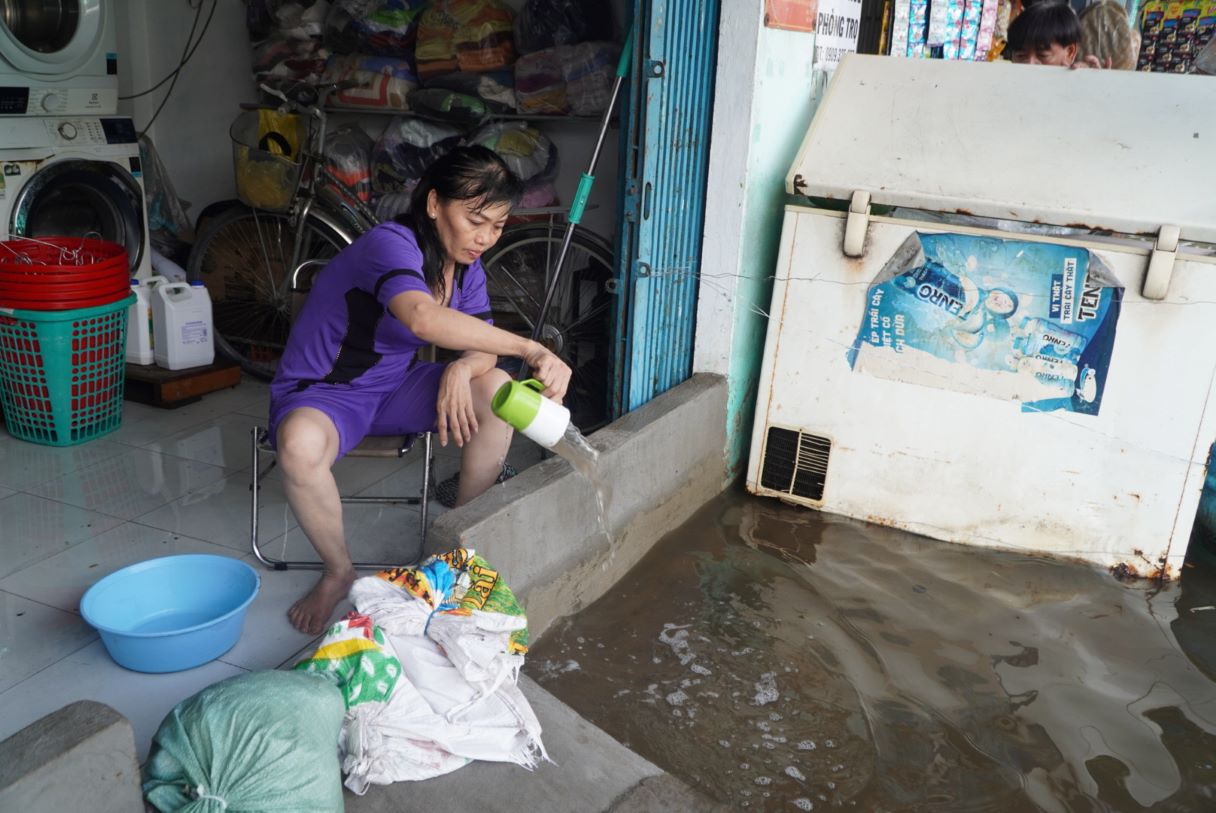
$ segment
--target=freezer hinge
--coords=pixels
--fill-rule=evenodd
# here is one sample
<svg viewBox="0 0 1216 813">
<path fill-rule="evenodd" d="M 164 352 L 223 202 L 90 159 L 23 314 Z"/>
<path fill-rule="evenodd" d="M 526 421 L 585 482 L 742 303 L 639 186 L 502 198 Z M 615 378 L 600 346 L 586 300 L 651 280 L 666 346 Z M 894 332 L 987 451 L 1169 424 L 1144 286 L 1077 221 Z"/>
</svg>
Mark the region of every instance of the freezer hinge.
<svg viewBox="0 0 1216 813">
<path fill-rule="evenodd" d="M 1142 292 L 1144 299 L 1162 300 L 1166 297 L 1173 271 L 1180 238 L 1180 230 L 1179 226 L 1165 225 L 1160 229 L 1157 241 L 1150 255 Z"/>
<path fill-rule="evenodd" d="M 870 213 L 870 202 L 871 196 L 869 192 L 855 191 L 852 196 L 845 224 L 843 244 L 843 253 L 849 257 L 863 257 L 865 240 L 868 228 Z"/>
</svg>

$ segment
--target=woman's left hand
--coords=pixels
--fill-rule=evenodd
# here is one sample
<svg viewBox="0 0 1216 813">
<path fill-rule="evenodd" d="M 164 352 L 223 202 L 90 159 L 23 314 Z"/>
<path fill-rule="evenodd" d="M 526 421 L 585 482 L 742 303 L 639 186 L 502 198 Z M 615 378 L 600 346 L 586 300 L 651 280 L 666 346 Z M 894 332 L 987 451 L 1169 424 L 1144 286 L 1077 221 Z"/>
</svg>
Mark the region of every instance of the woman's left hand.
<svg viewBox="0 0 1216 813">
<path fill-rule="evenodd" d="M 478 430 L 471 389 L 471 373 L 467 365 L 457 361 L 448 364 L 440 380 L 437 401 L 437 425 L 440 444 L 446 446 L 450 435 L 458 447 L 463 447 Z"/>
</svg>

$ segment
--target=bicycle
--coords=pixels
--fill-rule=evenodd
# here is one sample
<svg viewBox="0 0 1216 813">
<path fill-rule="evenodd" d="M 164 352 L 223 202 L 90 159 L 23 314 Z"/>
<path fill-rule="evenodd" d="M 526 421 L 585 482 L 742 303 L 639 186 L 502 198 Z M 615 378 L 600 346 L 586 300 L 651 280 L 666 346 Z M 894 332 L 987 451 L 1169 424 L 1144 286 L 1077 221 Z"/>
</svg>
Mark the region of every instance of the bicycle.
<svg viewBox="0 0 1216 813">
<path fill-rule="evenodd" d="M 236 204 L 213 219 L 200 232 L 187 264 L 188 279 L 204 281 L 212 298 L 217 349 L 255 377 L 272 379 L 302 297 L 292 290 L 291 272 L 306 260 L 328 259 L 380 221 L 354 190 L 326 168 L 323 150 L 328 121 L 324 101 L 343 85 L 333 85 L 294 97 L 262 84 L 262 90 L 282 100 L 281 110 L 303 116 L 309 123 L 307 145 L 299 150 L 298 175 L 288 203 L 282 210 Z M 576 424 L 588 431 L 608 422 L 610 395 L 613 253 L 610 243 L 594 233 L 580 229 L 573 238 L 566 269 L 545 318 L 540 341 L 572 367 L 573 375 L 567 401 Z M 546 216 L 546 222 L 523 222 L 507 226 L 497 243 L 482 257 L 494 319 L 500 327 L 524 335 L 532 334 L 562 235 L 559 208 L 518 210 L 520 216 Z"/>
</svg>

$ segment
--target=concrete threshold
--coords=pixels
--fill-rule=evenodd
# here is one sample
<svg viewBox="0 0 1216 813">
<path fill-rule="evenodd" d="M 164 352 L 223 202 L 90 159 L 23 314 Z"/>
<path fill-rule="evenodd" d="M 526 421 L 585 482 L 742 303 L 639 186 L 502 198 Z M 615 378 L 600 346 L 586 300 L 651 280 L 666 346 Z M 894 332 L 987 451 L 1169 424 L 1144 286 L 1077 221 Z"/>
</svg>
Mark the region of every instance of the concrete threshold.
<svg viewBox="0 0 1216 813">
<path fill-rule="evenodd" d="M 536 639 L 558 618 L 575 613 L 604 594 L 664 535 L 673 530 L 726 487 L 726 381 L 721 375 L 699 374 L 596 433 L 589 440 L 599 453 L 599 473 L 611 491 L 606 508 L 609 537 L 600 528 L 593 485 L 557 456 L 543 461 L 463 507 L 437 518 L 428 537 L 428 553 L 463 547 L 474 549 L 496 567 L 526 606 L 531 634 Z"/>
<path fill-rule="evenodd" d="M 701 373 L 595 434 L 590 443 L 599 451 L 600 478 L 612 488 L 606 516 L 608 535 L 601 529 L 593 486 L 559 457 L 544 461 L 467 505 L 437 519 L 429 536 L 429 553 L 461 546 L 475 549 L 497 568 L 525 605 L 534 641 L 557 619 L 576 612 L 600 597 L 653 547 L 726 486 L 725 434 L 727 389 L 724 378 Z M 514 765 L 475 762 L 449 775 L 426 781 L 372 787 L 364 797 L 346 793 L 346 809 L 355 813 L 420 809 L 440 812 L 533 810 L 542 813 L 639 813 L 724 810 L 616 741 L 526 677 L 520 682 L 542 725 L 544 742 L 552 761 L 531 772 Z M 26 767 L 40 788 L 61 778 L 71 781 L 82 769 L 80 743 L 65 737 L 62 759 L 52 755 Z M 116 806 L 108 807 L 93 794 L 90 810 L 129 809 L 131 782 L 105 785 Z M 40 722 L 2 744 L 12 754 L 22 753 Z M 24 793 L 21 776 L 6 777 L 9 793 Z M 108 717 L 96 734 L 114 730 Z M 122 751 L 109 742 L 100 742 L 106 752 Z"/>
</svg>

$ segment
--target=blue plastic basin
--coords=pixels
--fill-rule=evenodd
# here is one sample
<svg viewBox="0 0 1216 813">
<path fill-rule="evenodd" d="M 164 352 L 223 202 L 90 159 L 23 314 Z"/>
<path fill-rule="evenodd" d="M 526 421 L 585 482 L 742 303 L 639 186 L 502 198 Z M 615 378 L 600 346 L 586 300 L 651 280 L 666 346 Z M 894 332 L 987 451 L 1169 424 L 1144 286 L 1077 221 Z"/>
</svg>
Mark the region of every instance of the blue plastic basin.
<svg viewBox="0 0 1216 813">
<path fill-rule="evenodd" d="M 260 588 L 260 577 L 252 566 L 230 557 L 198 554 L 163 557 L 128 566 L 100 580 L 85 593 L 80 606 L 82 617 L 97 630 L 111 658 L 123 667 L 140 672 L 159 673 L 180 671 L 207 663 L 231 649 L 240 638 L 247 609 Z"/>
</svg>

